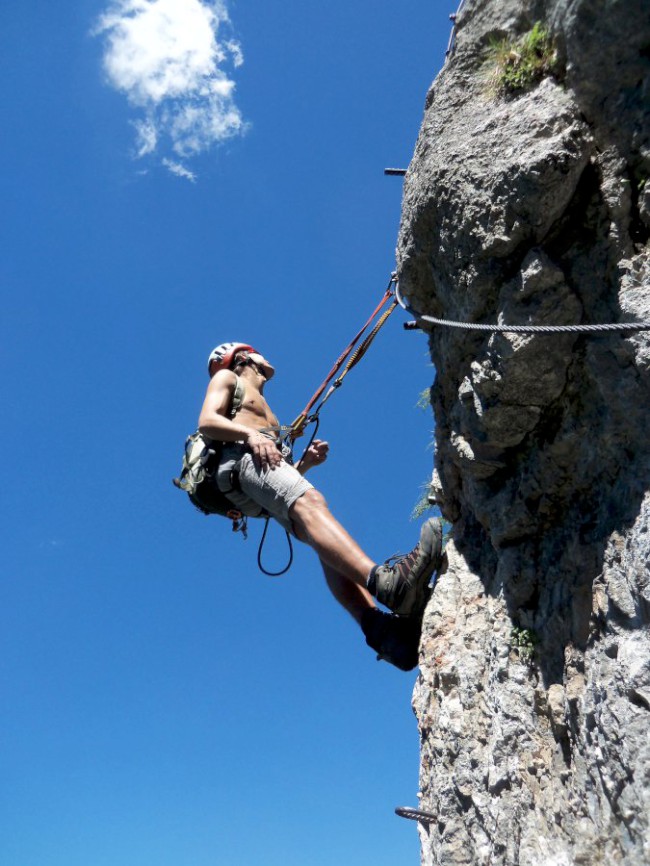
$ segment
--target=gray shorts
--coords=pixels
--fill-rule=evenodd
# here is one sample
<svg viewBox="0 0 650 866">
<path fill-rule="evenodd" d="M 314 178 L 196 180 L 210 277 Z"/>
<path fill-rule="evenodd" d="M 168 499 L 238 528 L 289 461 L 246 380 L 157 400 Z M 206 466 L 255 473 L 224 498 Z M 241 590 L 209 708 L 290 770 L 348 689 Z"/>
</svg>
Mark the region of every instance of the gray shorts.
<svg viewBox="0 0 650 866">
<path fill-rule="evenodd" d="M 274 469 L 261 470 L 257 468 L 250 453 L 240 444 L 224 446 L 218 474 L 218 486 L 242 513 L 254 517 L 263 516 L 264 511 L 274 518 L 289 532 L 295 535 L 289 514 L 290 507 L 308 490 L 313 489 L 313 485 L 309 482 L 285 459 Z M 238 465 L 239 478 L 238 482 L 241 490 L 229 489 L 229 480 L 232 469 Z"/>
</svg>

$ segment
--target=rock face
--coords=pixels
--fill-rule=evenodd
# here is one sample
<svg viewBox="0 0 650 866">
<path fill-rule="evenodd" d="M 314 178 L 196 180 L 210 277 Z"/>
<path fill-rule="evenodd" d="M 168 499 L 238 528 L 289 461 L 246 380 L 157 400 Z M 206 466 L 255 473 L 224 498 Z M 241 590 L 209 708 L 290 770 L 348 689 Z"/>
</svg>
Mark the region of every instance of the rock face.
<svg viewBox="0 0 650 866">
<path fill-rule="evenodd" d="M 429 345 L 438 376 L 431 390 L 436 423 L 435 497 L 452 526 L 447 565 L 428 607 L 423 633 L 421 671 L 413 698 L 421 735 L 421 809 L 434 813 L 437 821 L 420 827 L 423 865 L 596 866 L 650 864 L 650 333 L 533 335 L 495 334 L 431 327 Z M 406 181 L 397 259 L 401 291 L 415 309 L 434 317 L 473 323 L 558 324 L 650 321 L 650 6 L 646 0 L 468 0 L 458 18 L 455 50 L 428 94 L 424 121 Z M 501 97 L 490 91 L 486 59 L 492 39 L 525 35 L 538 20 L 548 28 L 558 49 L 555 71 L 527 89 Z"/>
</svg>

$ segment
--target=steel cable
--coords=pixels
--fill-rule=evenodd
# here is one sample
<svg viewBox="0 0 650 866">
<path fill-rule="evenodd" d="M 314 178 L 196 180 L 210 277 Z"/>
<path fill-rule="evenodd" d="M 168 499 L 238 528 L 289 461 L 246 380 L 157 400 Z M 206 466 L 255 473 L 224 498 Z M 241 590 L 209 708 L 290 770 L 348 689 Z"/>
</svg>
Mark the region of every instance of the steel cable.
<svg viewBox="0 0 650 866">
<path fill-rule="evenodd" d="M 650 321 L 596 324 L 552 325 L 519 325 L 471 323 L 442 319 L 426 315 L 417 311 L 405 302 L 399 290 L 399 283 L 395 283 L 395 292 L 396 300 L 403 309 L 411 314 L 419 321 L 423 321 L 437 326 L 468 330 L 498 333 L 548 334 L 565 333 L 598 333 L 632 331 L 636 332 L 650 330 Z"/>
</svg>

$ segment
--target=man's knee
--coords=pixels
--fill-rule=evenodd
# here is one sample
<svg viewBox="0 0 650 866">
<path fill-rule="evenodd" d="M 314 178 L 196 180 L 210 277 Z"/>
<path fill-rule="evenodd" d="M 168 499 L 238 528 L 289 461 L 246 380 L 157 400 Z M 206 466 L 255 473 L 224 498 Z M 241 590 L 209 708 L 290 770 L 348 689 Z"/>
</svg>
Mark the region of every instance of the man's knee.
<svg viewBox="0 0 650 866">
<path fill-rule="evenodd" d="M 308 518 L 310 514 L 317 510 L 326 509 L 327 505 L 326 500 L 320 492 L 313 488 L 311 488 L 304 493 L 291 507 L 289 511 L 289 515 L 292 520 L 300 525 Z"/>
</svg>

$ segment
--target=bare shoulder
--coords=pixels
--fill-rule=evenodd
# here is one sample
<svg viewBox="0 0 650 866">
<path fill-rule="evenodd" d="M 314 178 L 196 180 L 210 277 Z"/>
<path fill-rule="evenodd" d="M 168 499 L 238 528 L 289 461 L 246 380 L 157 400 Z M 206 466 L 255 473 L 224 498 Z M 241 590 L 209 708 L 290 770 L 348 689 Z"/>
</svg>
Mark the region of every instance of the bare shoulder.
<svg viewBox="0 0 650 866">
<path fill-rule="evenodd" d="M 230 370 L 218 370 L 211 379 L 208 388 L 208 393 L 213 392 L 222 392 L 226 391 L 232 394 L 235 388 L 237 379 L 236 375 Z"/>
<path fill-rule="evenodd" d="M 216 414 L 226 415 L 231 404 L 236 384 L 237 378 L 233 372 L 229 370 L 219 370 L 211 379 L 208 385 L 201 412 L 200 418 L 202 423 L 207 423 L 206 419 L 211 418 Z"/>
</svg>

